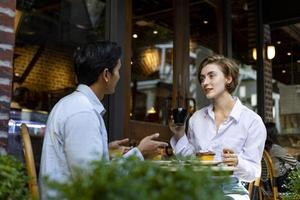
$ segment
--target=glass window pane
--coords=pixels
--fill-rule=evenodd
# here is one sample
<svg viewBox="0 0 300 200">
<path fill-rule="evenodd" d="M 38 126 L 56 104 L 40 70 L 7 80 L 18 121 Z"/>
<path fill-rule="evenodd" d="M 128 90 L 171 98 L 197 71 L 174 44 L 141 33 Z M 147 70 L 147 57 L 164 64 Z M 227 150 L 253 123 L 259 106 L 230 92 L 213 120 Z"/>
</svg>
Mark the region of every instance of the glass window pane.
<svg viewBox="0 0 300 200">
<path fill-rule="evenodd" d="M 233 94 L 233 95 L 238 97 L 244 105 L 257 112 L 257 79 L 256 72 L 257 74 L 256 65 L 256 61 L 252 56 L 252 50 L 256 45 L 256 39 L 255 18 L 253 6 L 249 7 L 247 2 L 243 1 L 233 0 L 231 10 L 232 8 L 232 13 L 231 17 L 232 21 L 232 54 L 234 59 L 239 63 L 240 69 L 239 84 Z"/>
<path fill-rule="evenodd" d="M 189 98 L 196 100 L 196 109 L 192 103 L 188 105 L 191 112 L 201 108 L 209 103 L 205 96 L 202 93 L 198 80 L 198 68 L 203 59 L 213 54 L 218 52 L 218 42 L 217 19 L 215 9 L 212 5 L 206 2 L 195 1 L 191 1 L 190 12 L 190 50 L 189 54 L 190 58 L 189 75 Z"/>
<path fill-rule="evenodd" d="M 167 124 L 168 108 L 171 104 L 170 98 L 172 93 L 173 61 L 173 33 L 174 29 L 173 20 L 173 1 L 169 0 L 156 2 L 142 1 L 135 0 L 137 1 L 133 1 L 132 38 L 132 63 L 131 84 L 132 88 L 131 109 L 131 119 L 143 121 L 162 123 Z"/>
<path fill-rule="evenodd" d="M 45 128 L 48 114 L 58 100 L 67 94 L 72 92 L 76 87 L 75 74 L 73 68 L 73 60 L 72 60 L 74 49 L 80 44 L 88 41 L 103 40 L 105 32 L 106 0 L 50 0 L 46 1 L 36 0 L 24 1 L 16 1 L 18 10 L 16 13 L 20 18 L 16 34 L 14 52 L 14 63 L 13 70 L 14 74 L 13 83 L 13 90 L 10 115 L 8 143 L 8 153 L 13 155 L 23 160 L 22 144 L 19 135 L 21 123 L 26 123 L 30 132 L 34 137 L 32 138 L 36 168 L 39 169 L 40 152 L 42 145 L 42 137 L 45 132 Z"/>
<path fill-rule="evenodd" d="M 292 30 L 299 30 L 300 24 L 291 24 L 287 26 L 282 26 L 271 31 L 272 43 L 275 47 L 276 54 L 272 62 L 273 86 L 273 118 L 279 133 L 278 142 L 282 146 L 287 150 L 289 154 L 293 156 L 299 160 L 300 158 L 300 77 L 300 42 L 299 38 L 294 36 Z"/>
<path fill-rule="evenodd" d="M 75 48 L 82 43 L 89 41 L 104 40 L 105 32 L 106 0 L 75 0 L 71 1 L 59 0 L 52 1 L 17 1 L 17 8 L 21 16 L 16 34 L 16 42 L 14 52 L 14 90 L 12 108 L 28 108 L 28 109 L 49 111 L 60 98 L 69 93 L 76 87 L 72 57 Z M 25 69 L 32 67 L 27 76 L 24 76 Z"/>
<path fill-rule="evenodd" d="M 275 47 L 276 53 L 272 63 L 273 81 L 273 97 L 275 94 L 274 103 L 274 111 L 273 115 L 275 118 L 279 116 L 280 119 L 276 121 L 280 133 L 285 134 L 287 138 L 294 137 L 294 134 L 300 134 L 300 84 L 300 78 L 299 80 L 300 72 L 300 53 L 299 55 L 300 43 L 299 38 L 295 37 L 294 36 L 291 31 L 300 27 L 300 23 L 296 24 L 291 24 L 287 26 L 278 27 L 278 28 L 271 31 L 272 43 Z M 290 146 L 296 146 L 300 147 L 300 137 L 296 137 L 290 140 Z"/>
</svg>

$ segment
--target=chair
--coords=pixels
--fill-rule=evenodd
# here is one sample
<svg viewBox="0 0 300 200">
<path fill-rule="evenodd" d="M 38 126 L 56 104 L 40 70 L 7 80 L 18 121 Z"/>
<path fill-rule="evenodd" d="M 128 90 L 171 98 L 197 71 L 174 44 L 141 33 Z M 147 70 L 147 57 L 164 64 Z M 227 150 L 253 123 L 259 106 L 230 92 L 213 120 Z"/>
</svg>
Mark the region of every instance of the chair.
<svg viewBox="0 0 300 200">
<path fill-rule="evenodd" d="M 22 124 L 21 127 L 21 134 L 23 142 L 23 148 L 25 160 L 26 168 L 29 178 L 30 178 L 28 182 L 29 188 L 30 191 L 33 199 L 38 200 L 39 198 L 39 191 L 37 181 L 37 177 L 35 165 L 34 160 L 34 156 L 33 154 L 31 141 L 28 129 L 26 125 L 27 124 Z"/>
<path fill-rule="evenodd" d="M 272 160 L 269 154 L 266 150 L 264 150 L 262 159 L 261 164 L 261 169 L 262 167 L 261 173 L 261 177 L 257 178 L 253 182 L 249 183 L 248 190 L 250 199 L 253 200 L 276 200 L 281 199 L 279 195 L 277 186 L 276 182 L 275 171 Z"/>
<path fill-rule="evenodd" d="M 260 177 L 256 178 L 253 182 L 249 183 L 248 188 L 248 189 L 250 200 L 262 200 L 262 193 L 260 189 Z"/>
<path fill-rule="evenodd" d="M 263 195 L 264 199 L 276 200 L 280 199 L 276 182 L 275 171 L 273 163 L 271 158 L 269 154 L 266 150 L 264 150 L 263 155 L 261 166 L 262 166 L 261 181 L 261 190 L 263 191 Z"/>
</svg>

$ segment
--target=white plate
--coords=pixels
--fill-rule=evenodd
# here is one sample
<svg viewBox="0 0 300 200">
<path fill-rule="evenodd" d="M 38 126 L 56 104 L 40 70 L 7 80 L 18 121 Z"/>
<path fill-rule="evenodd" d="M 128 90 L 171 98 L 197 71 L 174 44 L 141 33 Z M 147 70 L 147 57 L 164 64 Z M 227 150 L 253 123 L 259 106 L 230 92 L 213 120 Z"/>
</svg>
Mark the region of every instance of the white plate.
<svg viewBox="0 0 300 200">
<path fill-rule="evenodd" d="M 213 166 L 210 168 L 214 171 L 234 171 L 236 168 L 237 167 L 229 166 Z"/>
<path fill-rule="evenodd" d="M 221 161 L 217 161 L 213 160 L 214 161 L 200 161 L 201 164 L 206 165 L 217 165 L 221 163 Z"/>
<path fill-rule="evenodd" d="M 216 160 L 208 161 L 194 160 L 189 160 L 191 161 L 187 161 L 193 164 L 208 165 L 217 165 L 221 163 L 221 161 L 214 161 Z"/>
</svg>

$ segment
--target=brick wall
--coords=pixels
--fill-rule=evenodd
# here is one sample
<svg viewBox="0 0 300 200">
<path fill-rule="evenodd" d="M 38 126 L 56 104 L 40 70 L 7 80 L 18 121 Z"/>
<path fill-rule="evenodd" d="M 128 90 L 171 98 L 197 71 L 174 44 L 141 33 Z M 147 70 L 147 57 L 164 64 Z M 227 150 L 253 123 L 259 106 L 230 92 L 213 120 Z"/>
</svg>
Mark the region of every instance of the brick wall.
<svg viewBox="0 0 300 200">
<path fill-rule="evenodd" d="M 265 121 L 268 122 L 274 122 L 273 115 L 273 105 L 272 92 L 273 88 L 272 81 L 272 65 L 270 61 L 266 60 L 264 60 L 264 64 L 265 72 L 264 70 L 265 82 L 264 86 L 265 88 Z"/>
<path fill-rule="evenodd" d="M 269 59 L 268 61 L 265 57 L 264 62 L 264 78 L 265 98 L 264 104 L 265 108 L 265 122 L 274 122 L 273 115 L 273 104 L 272 93 L 273 89 L 272 78 L 272 63 Z M 264 38 L 265 44 L 269 44 L 271 43 L 271 35 L 270 26 L 268 25 L 264 25 Z M 265 52 L 267 49 L 267 45 L 265 47 Z"/>
<path fill-rule="evenodd" d="M 72 57 L 72 50 L 55 47 L 46 47 L 24 82 L 22 86 L 29 88 L 31 90 L 39 91 L 43 91 L 56 90 L 75 86 L 75 77 L 73 68 Z M 15 58 L 14 63 L 14 73 L 16 74 L 22 75 L 38 48 L 38 46 L 28 45 L 21 46 L 15 46 L 15 54 L 19 56 Z"/>
<path fill-rule="evenodd" d="M 12 69 L 13 49 L 15 36 L 14 29 L 14 22 L 16 2 L 13 0 L 0 0 L 0 154 L 6 154 L 6 149 L 8 134 L 8 125 L 10 105 L 11 95 Z"/>
</svg>

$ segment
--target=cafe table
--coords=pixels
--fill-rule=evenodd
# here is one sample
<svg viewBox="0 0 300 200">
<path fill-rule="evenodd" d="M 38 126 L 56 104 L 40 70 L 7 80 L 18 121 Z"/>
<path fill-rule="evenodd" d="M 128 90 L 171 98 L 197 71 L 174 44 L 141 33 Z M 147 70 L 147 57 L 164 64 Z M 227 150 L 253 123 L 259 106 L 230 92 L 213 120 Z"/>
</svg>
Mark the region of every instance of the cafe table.
<svg viewBox="0 0 300 200">
<path fill-rule="evenodd" d="M 191 159 L 191 160 L 153 160 L 152 162 L 160 166 L 161 167 L 166 169 L 170 171 L 176 172 L 180 167 L 187 166 L 191 166 L 194 172 L 198 171 L 202 171 L 206 169 L 210 170 L 216 175 L 224 174 L 229 175 L 233 174 L 233 173 L 236 168 L 232 166 L 228 166 L 223 163 L 219 161 L 203 161 L 195 159 Z"/>
</svg>

